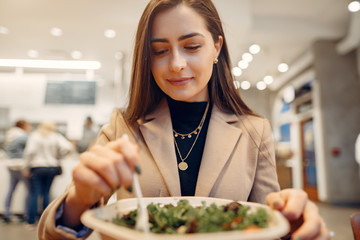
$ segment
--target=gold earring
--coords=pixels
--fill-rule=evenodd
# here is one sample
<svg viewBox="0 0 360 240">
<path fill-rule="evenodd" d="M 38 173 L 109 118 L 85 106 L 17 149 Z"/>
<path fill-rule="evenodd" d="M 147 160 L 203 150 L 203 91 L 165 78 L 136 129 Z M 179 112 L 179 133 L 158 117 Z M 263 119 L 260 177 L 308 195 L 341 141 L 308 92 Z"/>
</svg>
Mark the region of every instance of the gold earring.
<svg viewBox="0 0 360 240">
<path fill-rule="evenodd" d="M 215 58 L 213 62 L 215 64 L 219 63 L 218 62 L 218 58 Z"/>
</svg>

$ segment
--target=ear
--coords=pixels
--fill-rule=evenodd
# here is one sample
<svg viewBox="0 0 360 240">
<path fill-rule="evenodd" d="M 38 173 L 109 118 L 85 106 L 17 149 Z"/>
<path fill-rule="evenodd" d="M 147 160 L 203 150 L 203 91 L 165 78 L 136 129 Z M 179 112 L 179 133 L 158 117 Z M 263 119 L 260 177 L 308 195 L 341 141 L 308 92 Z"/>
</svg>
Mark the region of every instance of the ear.
<svg viewBox="0 0 360 240">
<path fill-rule="evenodd" d="M 219 55 L 223 44 L 223 38 L 220 34 L 219 37 L 219 38 L 217 42 L 215 42 L 216 55 L 216 59 Z"/>
</svg>

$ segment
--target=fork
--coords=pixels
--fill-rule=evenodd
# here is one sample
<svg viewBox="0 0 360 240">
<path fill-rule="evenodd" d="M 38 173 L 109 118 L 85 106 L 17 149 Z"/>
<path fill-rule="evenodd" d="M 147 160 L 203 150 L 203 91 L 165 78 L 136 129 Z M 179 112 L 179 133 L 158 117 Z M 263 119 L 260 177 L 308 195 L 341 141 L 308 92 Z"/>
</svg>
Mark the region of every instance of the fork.
<svg viewBox="0 0 360 240">
<path fill-rule="evenodd" d="M 133 174 L 133 183 L 135 194 L 137 198 L 137 203 L 138 213 L 135 226 L 136 230 L 139 230 L 144 232 L 147 233 L 149 232 L 148 213 L 147 208 L 143 200 L 143 198 L 138 178 L 138 175 L 135 171 Z M 125 134 L 121 137 L 127 140 L 129 140 L 129 138 L 127 134 Z"/>
<path fill-rule="evenodd" d="M 148 211 L 146 206 L 143 200 L 142 194 L 139 182 L 137 173 L 134 173 L 133 176 L 133 182 L 135 193 L 137 197 L 138 203 L 138 214 L 137 216 L 135 228 L 148 234 L 149 230 L 148 215 Z"/>
</svg>

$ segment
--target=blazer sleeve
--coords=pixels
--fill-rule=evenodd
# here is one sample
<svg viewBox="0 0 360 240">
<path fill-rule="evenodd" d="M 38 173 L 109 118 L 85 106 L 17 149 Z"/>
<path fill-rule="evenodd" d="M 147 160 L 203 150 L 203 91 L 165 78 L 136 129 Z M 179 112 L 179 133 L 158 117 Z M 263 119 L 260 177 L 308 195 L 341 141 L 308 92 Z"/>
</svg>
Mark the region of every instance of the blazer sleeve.
<svg viewBox="0 0 360 240">
<path fill-rule="evenodd" d="M 60 228 L 56 228 L 56 215 L 58 209 L 65 199 L 68 193 L 68 188 L 74 187 L 73 184 L 70 184 L 64 193 L 59 197 L 50 203 L 41 216 L 38 227 L 38 240 L 55 240 L 59 239 L 64 240 L 80 240 L 85 239 L 91 234 L 91 230 L 86 233 L 83 237 L 78 238 L 72 233 L 67 232 Z"/>
<path fill-rule="evenodd" d="M 66 240 L 85 239 L 91 232 L 83 237 L 78 238 L 73 234 L 56 227 L 56 217 L 57 211 L 59 207 L 66 198 L 70 188 L 74 187 L 74 183 L 71 183 L 62 195 L 50 203 L 43 213 L 39 222 L 38 229 L 38 238 L 41 240 L 47 240 L 62 239 Z M 101 130 L 97 139 L 97 143 L 103 145 L 108 142 L 116 139 L 116 130 L 122 127 L 117 125 L 122 122 L 122 116 L 120 110 L 115 110 L 111 116 L 110 123 L 103 126 Z"/>
<path fill-rule="evenodd" d="M 266 196 L 270 193 L 279 191 L 280 189 L 277 176 L 276 167 L 275 154 L 274 141 L 270 124 L 268 120 L 264 118 L 263 123 L 263 128 L 260 134 L 261 138 L 259 148 L 257 159 L 257 166 L 253 185 L 248 201 L 262 203 L 266 203 Z"/>
</svg>

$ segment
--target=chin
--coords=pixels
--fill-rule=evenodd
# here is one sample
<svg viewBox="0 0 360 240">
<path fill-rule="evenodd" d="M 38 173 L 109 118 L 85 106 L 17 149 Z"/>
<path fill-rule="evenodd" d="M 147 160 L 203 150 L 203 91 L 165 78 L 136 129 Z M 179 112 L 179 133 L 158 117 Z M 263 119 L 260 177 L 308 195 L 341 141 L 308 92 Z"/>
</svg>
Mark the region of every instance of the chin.
<svg viewBox="0 0 360 240">
<path fill-rule="evenodd" d="M 167 94 L 169 97 L 177 101 L 190 102 L 196 102 L 207 101 L 207 99 L 202 99 L 207 97 L 203 96 L 198 95 L 200 94 L 192 94 L 188 92 L 190 91 L 172 91 L 174 92 L 169 92 L 169 94 Z"/>
<path fill-rule="evenodd" d="M 172 100 L 187 102 L 191 102 L 191 100 L 187 99 L 189 98 L 178 96 L 174 96 L 170 95 L 170 98 L 174 99 Z"/>
</svg>

